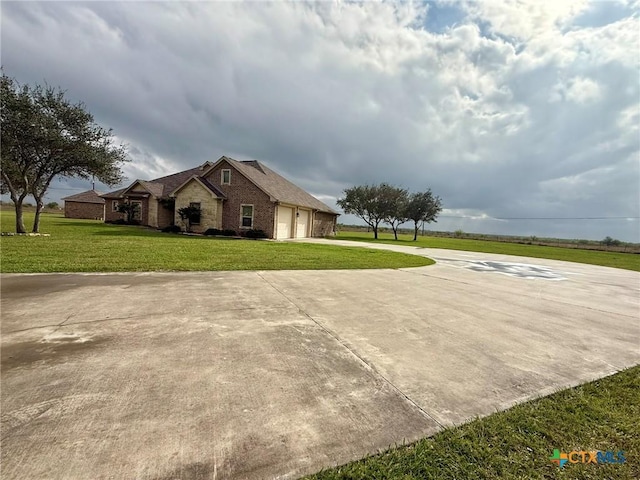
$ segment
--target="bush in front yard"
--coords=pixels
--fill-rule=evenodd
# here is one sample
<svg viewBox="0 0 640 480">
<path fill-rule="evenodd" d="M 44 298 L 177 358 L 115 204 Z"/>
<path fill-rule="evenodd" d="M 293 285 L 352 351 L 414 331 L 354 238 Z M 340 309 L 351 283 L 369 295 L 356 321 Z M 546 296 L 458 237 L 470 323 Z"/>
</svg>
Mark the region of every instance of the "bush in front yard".
<svg viewBox="0 0 640 480">
<path fill-rule="evenodd" d="M 246 238 L 257 239 L 261 239 L 268 238 L 267 234 L 262 230 L 258 229 L 253 229 L 246 232 L 245 235 Z"/>
<path fill-rule="evenodd" d="M 180 226 L 175 225 L 171 225 L 169 226 L 163 227 L 161 231 L 165 233 L 179 233 L 182 231 Z"/>
<path fill-rule="evenodd" d="M 204 233 L 204 235 L 217 236 L 236 236 L 236 232 L 234 230 L 228 229 L 222 230 L 214 228 L 208 228 Z"/>
</svg>

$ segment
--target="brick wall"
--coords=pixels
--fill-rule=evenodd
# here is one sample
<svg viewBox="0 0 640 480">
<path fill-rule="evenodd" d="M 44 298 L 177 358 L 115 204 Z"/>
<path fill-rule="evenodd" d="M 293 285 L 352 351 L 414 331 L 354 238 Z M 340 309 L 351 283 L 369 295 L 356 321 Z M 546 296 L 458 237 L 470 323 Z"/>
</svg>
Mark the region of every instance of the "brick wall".
<svg viewBox="0 0 640 480">
<path fill-rule="evenodd" d="M 159 209 L 158 201 L 154 198 L 149 198 L 147 202 L 148 208 L 147 221 L 147 225 L 158 228 L 158 207 Z"/>
<path fill-rule="evenodd" d="M 149 217 L 149 198 L 140 198 L 130 197 L 126 199 L 104 199 L 106 200 L 104 208 L 105 210 L 105 221 L 113 221 L 121 219 L 126 219 L 126 214 L 115 211 L 113 211 L 113 202 L 123 203 L 127 201 L 136 202 L 141 202 L 141 211 L 139 215 L 140 221 L 142 225 L 148 225 Z"/>
<path fill-rule="evenodd" d="M 105 221 L 113 221 L 124 218 L 123 214 L 118 212 L 114 212 L 112 206 L 114 201 L 121 202 L 122 200 L 105 199 Z"/>
<path fill-rule="evenodd" d="M 322 212 L 316 212 L 314 216 L 313 229 L 312 237 L 322 237 L 336 234 L 335 233 L 336 217 L 337 216 Z"/>
<path fill-rule="evenodd" d="M 157 228 L 161 229 L 170 225 L 175 224 L 174 211 L 175 210 L 167 208 L 162 204 L 158 204 L 157 211 L 158 211 L 158 215 Z"/>
<path fill-rule="evenodd" d="M 81 202 L 65 201 L 64 209 L 65 213 L 65 217 L 69 218 L 86 219 L 95 219 L 104 220 L 104 211 L 105 207 L 104 204 L 91 203 Z"/>
<path fill-rule="evenodd" d="M 201 216 L 199 225 L 193 225 L 191 229 L 194 232 L 201 233 L 210 228 L 214 228 L 221 229 L 223 224 L 220 212 L 221 200 L 214 198 L 209 190 L 196 181 L 192 181 L 180 190 L 175 198 L 175 215 L 174 220 L 176 224 L 186 229 L 186 225 L 179 216 L 178 211 L 181 208 L 188 207 L 192 202 L 200 203 Z"/>
<path fill-rule="evenodd" d="M 263 230 L 269 238 L 273 238 L 275 205 L 270 200 L 269 196 L 257 187 L 238 171 L 224 160 L 205 178 L 223 191 L 227 198 L 223 203 L 222 229 L 232 229 L 239 233 L 249 229 L 241 227 L 241 204 L 254 205 L 254 215 L 253 228 Z M 231 180 L 230 185 L 221 185 L 221 173 L 222 169 L 231 169 Z"/>
</svg>

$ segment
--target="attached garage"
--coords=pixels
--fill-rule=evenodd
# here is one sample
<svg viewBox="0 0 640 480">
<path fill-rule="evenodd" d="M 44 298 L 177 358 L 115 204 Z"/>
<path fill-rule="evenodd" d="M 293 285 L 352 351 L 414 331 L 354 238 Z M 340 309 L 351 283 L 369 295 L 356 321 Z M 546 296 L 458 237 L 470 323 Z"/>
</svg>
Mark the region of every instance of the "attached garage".
<svg viewBox="0 0 640 480">
<path fill-rule="evenodd" d="M 278 206 L 277 209 L 277 234 L 276 238 L 281 239 L 292 238 L 293 228 L 293 224 L 294 210 L 292 207 Z"/>
<path fill-rule="evenodd" d="M 311 212 L 309 210 L 299 209 L 296 218 L 296 238 L 304 238 L 309 236 L 309 229 L 311 216 Z"/>
</svg>

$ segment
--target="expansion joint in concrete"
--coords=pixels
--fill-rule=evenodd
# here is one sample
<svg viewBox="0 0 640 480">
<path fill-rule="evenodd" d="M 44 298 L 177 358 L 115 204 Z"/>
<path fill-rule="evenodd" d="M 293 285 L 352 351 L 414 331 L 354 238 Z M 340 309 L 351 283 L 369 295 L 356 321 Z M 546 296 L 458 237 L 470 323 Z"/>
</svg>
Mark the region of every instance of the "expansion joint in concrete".
<svg viewBox="0 0 640 480">
<path fill-rule="evenodd" d="M 276 291 L 295 307 L 306 317 L 345 349 L 367 370 L 371 372 L 378 377 L 394 391 L 420 412 L 422 415 L 435 423 L 442 429 L 446 428 L 443 424 L 430 414 L 381 373 L 371 364 L 354 350 L 335 333 L 320 322 L 307 312 L 273 283 L 264 277 L 259 271 L 255 273 L 267 284 Z"/>
</svg>

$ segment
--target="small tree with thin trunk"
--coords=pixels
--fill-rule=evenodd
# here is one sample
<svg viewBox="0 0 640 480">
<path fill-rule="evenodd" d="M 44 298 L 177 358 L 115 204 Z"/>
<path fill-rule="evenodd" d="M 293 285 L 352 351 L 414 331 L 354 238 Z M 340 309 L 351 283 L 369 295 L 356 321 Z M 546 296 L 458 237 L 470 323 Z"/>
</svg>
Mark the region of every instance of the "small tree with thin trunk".
<svg viewBox="0 0 640 480">
<path fill-rule="evenodd" d="M 414 241 L 417 241 L 418 230 L 423 223 L 428 223 L 435 222 L 438 215 L 442 210 L 442 202 L 440 197 L 433 195 L 430 189 L 425 191 L 412 194 L 409 198 L 406 208 L 406 218 L 414 222 Z"/>
<path fill-rule="evenodd" d="M 140 212 L 140 207 L 138 203 L 133 203 L 125 201 L 126 202 L 119 203 L 117 207 L 117 211 L 121 213 L 125 214 L 125 219 L 126 223 L 130 224 L 134 223 L 135 216 Z"/>
<path fill-rule="evenodd" d="M 201 215 L 201 211 L 199 207 L 192 205 L 180 208 L 177 212 L 181 219 L 185 223 L 186 231 L 191 233 L 192 222 L 197 221 Z"/>
</svg>

